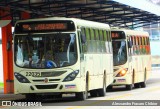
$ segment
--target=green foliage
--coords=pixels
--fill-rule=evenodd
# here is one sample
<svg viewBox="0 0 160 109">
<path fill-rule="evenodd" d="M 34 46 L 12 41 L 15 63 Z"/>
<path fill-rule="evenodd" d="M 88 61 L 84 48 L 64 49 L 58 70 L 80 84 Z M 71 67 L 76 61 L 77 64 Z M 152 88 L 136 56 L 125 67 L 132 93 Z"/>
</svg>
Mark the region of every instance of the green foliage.
<svg viewBox="0 0 160 109">
<path fill-rule="evenodd" d="M 4 83 L 0 83 L 0 88 L 3 88 L 4 87 Z"/>
</svg>

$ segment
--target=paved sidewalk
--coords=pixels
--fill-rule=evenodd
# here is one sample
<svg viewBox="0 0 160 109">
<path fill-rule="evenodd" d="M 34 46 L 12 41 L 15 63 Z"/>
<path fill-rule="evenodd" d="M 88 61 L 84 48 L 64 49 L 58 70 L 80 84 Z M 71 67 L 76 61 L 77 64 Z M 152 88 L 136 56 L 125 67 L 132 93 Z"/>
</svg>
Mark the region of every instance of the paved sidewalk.
<svg viewBox="0 0 160 109">
<path fill-rule="evenodd" d="M 4 94 L 3 90 L 4 89 L 0 88 L 0 100 L 10 100 L 8 101 L 14 100 L 18 100 L 26 98 L 25 97 L 24 95 L 16 94 L 18 95 L 14 94 Z"/>
</svg>

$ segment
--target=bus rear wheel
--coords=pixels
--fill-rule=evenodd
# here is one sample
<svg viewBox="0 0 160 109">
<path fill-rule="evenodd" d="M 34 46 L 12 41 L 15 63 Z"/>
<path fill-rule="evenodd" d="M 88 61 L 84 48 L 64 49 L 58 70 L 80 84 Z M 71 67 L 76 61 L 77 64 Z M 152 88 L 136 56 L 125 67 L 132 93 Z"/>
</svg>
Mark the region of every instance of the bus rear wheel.
<svg viewBox="0 0 160 109">
<path fill-rule="evenodd" d="M 132 90 L 132 84 L 128 84 L 130 85 L 126 85 L 126 89 L 128 90 Z"/>
<path fill-rule="evenodd" d="M 97 97 L 98 95 L 98 91 L 96 90 L 91 90 L 90 92 L 90 96 L 93 97 Z"/>
<path fill-rule="evenodd" d="M 136 88 L 140 88 L 141 86 L 141 84 L 139 83 L 135 83 L 134 86 Z"/>
<path fill-rule="evenodd" d="M 146 82 L 141 82 L 141 87 L 144 88 L 146 87 Z"/>
</svg>

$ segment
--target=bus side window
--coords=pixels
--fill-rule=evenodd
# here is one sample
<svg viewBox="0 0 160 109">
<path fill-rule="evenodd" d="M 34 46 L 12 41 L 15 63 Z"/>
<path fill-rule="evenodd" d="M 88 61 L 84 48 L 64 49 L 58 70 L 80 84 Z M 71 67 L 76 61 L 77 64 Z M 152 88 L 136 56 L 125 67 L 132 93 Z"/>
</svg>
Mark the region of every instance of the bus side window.
<svg viewBox="0 0 160 109">
<path fill-rule="evenodd" d="M 144 40 L 145 37 L 143 35 L 142 40 L 142 53 L 145 54 L 145 38 Z"/>
<path fill-rule="evenodd" d="M 99 51 L 99 30 L 97 28 L 95 31 L 95 36 L 96 36 L 95 40 L 96 46 L 96 53 L 100 52 Z"/>
<path fill-rule="evenodd" d="M 150 40 L 148 36 L 147 38 L 148 46 L 147 44 L 148 48 L 148 53 L 149 55 L 151 51 L 150 50 Z"/>
<path fill-rule="evenodd" d="M 93 43 L 93 49 L 94 47 L 93 52 L 96 53 L 97 52 L 97 48 L 96 37 L 96 29 L 93 29 L 94 33 L 94 39 L 92 43 Z"/>
<path fill-rule="evenodd" d="M 136 55 L 139 55 L 139 43 L 138 38 L 139 40 L 138 36 L 134 37 L 136 38 Z"/>
<path fill-rule="evenodd" d="M 82 49 L 82 53 L 86 52 L 87 48 L 86 47 L 86 43 L 85 43 L 81 40 L 86 40 L 86 37 L 85 28 L 81 28 L 81 35 L 80 33 L 81 41 Z M 83 38 L 85 39 L 82 39 Z"/>
<path fill-rule="evenodd" d="M 110 55 L 112 52 L 112 48 L 111 44 L 112 46 L 111 41 L 111 31 L 108 30 L 107 33 L 107 38 L 108 36 L 107 40 L 108 39 L 109 51 Z"/>
<path fill-rule="evenodd" d="M 103 35 L 102 30 L 99 30 L 100 40 L 100 52 L 102 52 L 103 54 L 104 50 L 104 48 L 103 50 L 104 46 L 103 39 Z"/>
<path fill-rule="evenodd" d="M 90 32 L 89 28 L 85 28 L 86 35 L 87 43 L 86 44 L 87 48 L 87 52 L 90 53 L 92 50 L 91 41 Z"/>
<path fill-rule="evenodd" d="M 141 43 L 140 36 L 138 36 L 138 45 L 139 51 L 139 55 L 141 55 Z"/>
<path fill-rule="evenodd" d="M 129 43 L 131 43 L 131 36 L 129 36 L 128 39 L 127 43 L 128 42 L 128 52 L 131 57 L 131 48 L 129 46 L 130 46 Z"/>
<path fill-rule="evenodd" d="M 105 48 L 106 53 L 109 53 L 109 44 L 107 32 L 108 31 L 104 30 L 104 36 Z"/>
<path fill-rule="evenodd" d="M 134 36 L 131 36 L 132 47 L 131 50 L 131 55 L 134 55 Z"/>
<path fill-rule="evenodd" d="M 92 52 L 92 53 L 95 51 L 94 48 L 95 50 L 94 45 L 94 36 L 95 38 L 94 29 L 92 28 L 90 28 L 90 32 L 91 40 Z"/>
<path fill-rule="evenodd" d="M 102 30 L 103 41 L 102 39 L 103 48 L 102 48 L 104 53 L 106 53 L 105 43 L 106 39 L 106 36 L 104 34 L 105 30 Z"/>
</svg>

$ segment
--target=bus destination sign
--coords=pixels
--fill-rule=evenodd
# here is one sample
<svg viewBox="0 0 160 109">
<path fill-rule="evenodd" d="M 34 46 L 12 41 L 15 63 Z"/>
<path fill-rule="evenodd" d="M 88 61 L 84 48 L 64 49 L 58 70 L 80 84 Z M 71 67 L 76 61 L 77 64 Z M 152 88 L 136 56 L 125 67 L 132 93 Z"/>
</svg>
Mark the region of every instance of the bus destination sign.
<svg viewBox="0 0 160 109">
<path fill-rule="evenodd" d="M 52 23 L 48 24 L 24 24 L 22 25 L 23 31 L 33 31 L 46 30 L 66 30 L 67 28 L 67 24 L 65 23 Z"/>
<path fill-rule="evenodd" d="M 112 39 L 125 39 L 125 35 L 124 32 L 120 31 L 111 31 L 111 35 Z"/>
<path fill-rule="evenodd" d="M 64 32 L 71 31 L 75 31 L 75 26 L 73 22 L 74 21 L 36 21 L 32 22 L 34 21 L 31 21 L 27 22 L 20 22 L 16 24 L 15 28 L 15 32 L 16 34 L 19 33 L 37 33 L 52 32 Z"/>
</svg>

